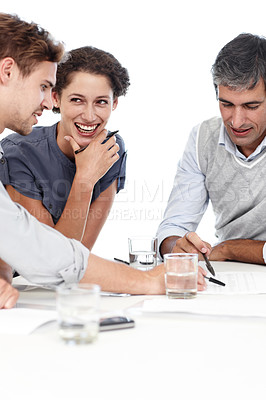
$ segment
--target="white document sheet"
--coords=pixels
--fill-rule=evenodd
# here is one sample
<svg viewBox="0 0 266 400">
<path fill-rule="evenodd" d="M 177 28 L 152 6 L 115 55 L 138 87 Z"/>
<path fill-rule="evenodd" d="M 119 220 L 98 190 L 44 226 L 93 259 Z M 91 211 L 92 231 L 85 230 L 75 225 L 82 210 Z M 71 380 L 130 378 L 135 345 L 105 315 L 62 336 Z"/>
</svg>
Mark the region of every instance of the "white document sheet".
<svg viewBox="0 0 266 400">
<path fill-rule="evenodd" d="M 208 282 L 208 289 L 203 292 L 198 292 L 198 295 L 192 299 L 169 299 L 165 296 L 160 296 L 144 301 L 141 307 L 137 311 L 152 313 L 164 312 L 187 313 L 218 316 L 266 317 L 266 304 L 265 297 L 259 294 L 266 294 L 266 271 L 261 273 L 253 272 L 239 272 L 217 273 L 215 277 L 227 284 L 225 287 Z M 214 296 L 214 294 L 219 294 L 219 296 Z"/>
<path fill-rule="evenodd" d="M 258 296 L 252 296 L 248 299 L 238 296 L 231 297 L 227 296 L 216 298 L 218 297 L 204 296 L 199 296 L 193 299 L 169 299 L 165 297 L 151 299 L 149 300 L 145 300 L 141 309 L 136 309 L 139 313 L 139 311 L 151 313 L 184 313 L 216 316 L 261 317 L 266 318 L 266 306 L 265 299 Z"/>
<path fill-rule="evenodd" d="M 225 286 L 221 286 L 206 280 L 207 284 L 207 290 L 201 293 L 204 294 L 261 294 L 266 293 L 266 269 L 265 272 L 221 272 L 212 277 L 223 282 L 227 285 Z M 208 276 L 212 276 L 209 273 Z M 199 294 L 202 292 L 198 292 Z"/>
<path fill-rule="evenodd" d="M 57 319 L 57 315 L 56 311 L 42 310 L 38 309 L 20 308 L 14 308 L 12 309 L 0 309 L 0 334 L 19 334 L 26 335 L 32 333 L 36 329 L 42 325 L 46 323 Z"/>
</svg>

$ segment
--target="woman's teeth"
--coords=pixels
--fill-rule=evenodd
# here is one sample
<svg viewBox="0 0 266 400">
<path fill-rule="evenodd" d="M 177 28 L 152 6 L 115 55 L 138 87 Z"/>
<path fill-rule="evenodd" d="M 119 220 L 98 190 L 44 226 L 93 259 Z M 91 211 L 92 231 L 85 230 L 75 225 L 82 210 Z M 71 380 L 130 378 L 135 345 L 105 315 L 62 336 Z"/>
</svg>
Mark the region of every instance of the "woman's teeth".
<svg viewBox="0 0 266 400">
<path fill-rule="evenodd" d="M 76 127 L 83 133 L 91 133 L 95 131 L 98 126 L 98 124 L 94 125 L 89 125 L 91 126 L 80 124 L 75 123 Z"/>
</svg>

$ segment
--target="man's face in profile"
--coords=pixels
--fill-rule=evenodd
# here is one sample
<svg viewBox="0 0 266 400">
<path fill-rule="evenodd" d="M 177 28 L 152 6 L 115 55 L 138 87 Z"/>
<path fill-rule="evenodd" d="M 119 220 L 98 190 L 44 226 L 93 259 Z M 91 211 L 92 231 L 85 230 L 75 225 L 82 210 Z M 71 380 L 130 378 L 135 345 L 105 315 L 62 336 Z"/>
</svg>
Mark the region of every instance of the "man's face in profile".
<svg viewBox="0 0 266 400">
<path fill-rule="evenodd" d="M 51 109 L 52 107 L 51 91 L 56 81 L 56 76 L 57 64 L 51 62 L 45 61 L 38 64 L 30 75 L 23 77 L 20 73 L 16 63 L 14 66 L 12 81 L 9 88 L 10 92 L 10 96 L 8 120 L 6 122 L 6 127 L 23 135 L 29 134 L 32 130 L 33 125 L 37 124 L 39 115 L 40 117 L 44 109 Z"/>
</svg>

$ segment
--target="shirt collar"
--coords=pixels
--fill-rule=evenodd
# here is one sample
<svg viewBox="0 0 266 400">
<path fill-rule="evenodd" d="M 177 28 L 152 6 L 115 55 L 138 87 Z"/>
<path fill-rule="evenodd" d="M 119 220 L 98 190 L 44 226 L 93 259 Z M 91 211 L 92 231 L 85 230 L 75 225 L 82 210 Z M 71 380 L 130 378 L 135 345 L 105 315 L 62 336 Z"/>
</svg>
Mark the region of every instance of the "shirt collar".
<svg viewBox="0 0 266 400">
<path fill-rule="evenodd" d="M 4 152 L 0 143 L 0 160 L 3 156 Z"/>
<path fill-rule="evenodd" d="M 221 145 L 225 146 L 225 150 L 226 150 L 237 157 L 245 161 L 251 161 L 257 156 L 262 153 L 266 146 L 266 137 L 265 137 L 255 150 L 249 157 L 245 157 L 238 149 L 236 145 L 232 142 L 229 136 L 223 123 L 222 121 L 221 125 L 219 137 L 219 145 Z"/>
</svg>

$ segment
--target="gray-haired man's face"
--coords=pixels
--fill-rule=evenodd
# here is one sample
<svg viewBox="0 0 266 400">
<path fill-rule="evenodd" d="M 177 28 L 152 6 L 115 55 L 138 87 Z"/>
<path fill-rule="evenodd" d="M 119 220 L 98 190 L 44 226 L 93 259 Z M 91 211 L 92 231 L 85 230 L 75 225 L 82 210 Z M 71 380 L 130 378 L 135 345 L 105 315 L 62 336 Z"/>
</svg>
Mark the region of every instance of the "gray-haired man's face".
<svg viewBox="0 0 266 400">
<path fill-rule="evenodd" d="M 220 111 L 228 134 L 233 143 L 237 145 L 240 151 L 247 157 L 254 152 L 254 151 L 266 135 L 266 94 L 264 81 L 261 79 L 254 89 L 238 91 L 222 85 L 218 86 L 218 96 Z"/>
</svg>

